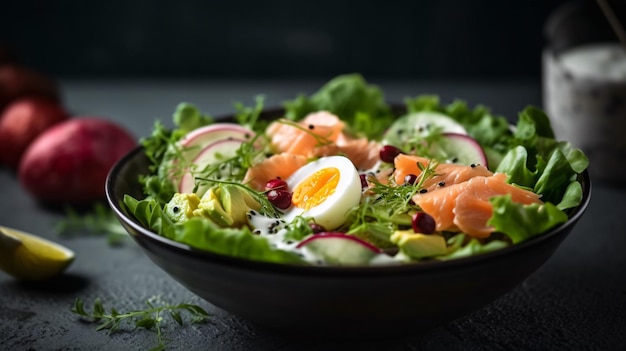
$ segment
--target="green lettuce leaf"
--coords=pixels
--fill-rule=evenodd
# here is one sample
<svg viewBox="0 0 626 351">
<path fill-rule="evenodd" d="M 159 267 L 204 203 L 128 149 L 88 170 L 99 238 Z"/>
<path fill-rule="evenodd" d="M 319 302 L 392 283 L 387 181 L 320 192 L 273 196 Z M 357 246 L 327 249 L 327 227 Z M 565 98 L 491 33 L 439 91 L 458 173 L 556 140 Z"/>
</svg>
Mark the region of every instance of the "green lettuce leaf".
<svg viewBox="0 0 626 351">
<path fill-rule="evenodd" d="M 509 237 L 514 244 L 521 242 L 536 235 L 544 233 L 557 225 L 568 221 L 568 216 L 551 203 L 525 205 L 513 202 L 510 195 L 496 196 L 489 200 L 493 206 L 493 215 L 487 224 L 494 227 L 495 231 L 503 233 Z"/>
<path fill-rule="evenodd" d="M 229 256 L 259 261 L 282 263 L 287 263 L 300 264 L 305 262 L 299 255 L 292 252 L 280 250 L 272 247 L 266 237 L 253 234 L 247 226 L 240 229 L 234 228 L 222 228 L 209 221 L 199 218 L 192 218 L 180 225 L 176 225 L 173 240 L 187 244 L 195 248 Z"/>
<path fill-rule="evenodd" d="M 309 97 L 302 95 L 293 100 L 284 102 L 285 112 L 285 117 L 292 120 L 297 120 L 305 117 L 308 113 L 325 110 L 335 114 L 346 122 L 346 126 L 351 133 L 358 136 L 364 136 L 370 138 L 379 138 L 394 118 L 389 107 L 385 102 L 382 90 L 377 86 L 369 84 L 358 74 L 348 74 L 338 76 L 328 82 L 315 93 Z"/>
<path fill-rule="evenodd" d="M 508 151 L 494 172 L 501 173 L 506 173 L 508 176 L 507 182 L 529 188 L 533 188 L 536 181 L 537 171 L 532 171 L 527 167 L 528 159 L 528 151 L 522 146 L 517 146 Z"/>
<path fill-rule="evenodd" d="M 202 114 L 196 106 L 189 103 L 182 102 L 178 105 L 173 115 L 173 121 L 176 127 L 175 132 L 177 134 L 181 137 L 191 131 L 200 127 L 213 123 L 214 119 L 209 115 Z"/>
<path fill-rule="evenodd" d="M 129 195 L 125 195 L 123 201 L 130 213 L 145 227 L 161 235 L 171 239 L 173 238 L 173 228 L 174 224 L 164 212 L 157 200 L 148 198 L 142 200 L 138 200 Z"/>
<path fill-rule="evenodd" d="M 577 181 L 572 181 L 566 189 L 561 202 L 557 204 L 557 209 L 564 210 L 576 207 L 581 203 L 583 196 L 583 190 L 581 184 Z"/>
<path fill-rule="evenodd" d="M 466 242 L 466 235 L 463 234 L 459 234 L 452 237 L 448 240 L 448 254 L 443 256 L 437 257 L 438 260 L 446 260 L 459 258 L 472 256 L 500 249 L 511 245 L 508 242 L 500 240 L 494 240 L 484 243 L 477 239 L 473 238 Z"/>
<path fill-rule="evenodd" d="M 272 247 L 266 237 L 252 234 L 248 227 L 238 228 L 223 228 L 204 218 L 193 217 L 182 223 L 173 223 L 159 205 L 157 201 L 153 199 L 138 200 L 126 194 L 123 201 L 128 210 L 142 225 L 158 234 L 175 241 L 186 244 L 195 248 L 235 257 L 260 261 L 286 263 L 304 263 L 301 257 L 294 253 L 277 249 Z"/>
</svg>

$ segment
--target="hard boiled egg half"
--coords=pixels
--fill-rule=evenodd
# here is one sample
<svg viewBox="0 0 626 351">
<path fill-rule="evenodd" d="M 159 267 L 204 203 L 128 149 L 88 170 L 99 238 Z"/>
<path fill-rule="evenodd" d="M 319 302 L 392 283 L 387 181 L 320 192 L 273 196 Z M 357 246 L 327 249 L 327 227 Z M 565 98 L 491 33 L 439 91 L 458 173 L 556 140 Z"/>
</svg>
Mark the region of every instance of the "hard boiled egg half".
<svg viewBox="0 0 626 351">
<path fill-rule="evenodd" d="M 285 219 L 290 222 L 297 216 L 311 218 L 318 224 L 322 226 L 327 230 L 333 230 L 340 226 L 345 221 L 347 213 L 351 208 L 359 204 L 362 190 L 359 174 L 352 162 L 344 156 L 322 157 L 315 161 L 309 163 L 295 171 L 286 181 L 289 188 L 292 192 L 292 206 L 285 211 Z"/>
</svg>

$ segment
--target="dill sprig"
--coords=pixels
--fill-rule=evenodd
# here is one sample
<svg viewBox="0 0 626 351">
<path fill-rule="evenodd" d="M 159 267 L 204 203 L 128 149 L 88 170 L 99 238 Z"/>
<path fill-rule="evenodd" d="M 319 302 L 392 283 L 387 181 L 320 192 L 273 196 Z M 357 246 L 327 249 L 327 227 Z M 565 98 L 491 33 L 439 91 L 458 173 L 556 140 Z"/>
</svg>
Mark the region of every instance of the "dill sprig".
<svg viewBox="0 0 626 351">
<path fill-rule="evenodd" d="M 153 297 L 146 300 L 147 308 L 142 310 L 135 310 L 127 312 L 120 312 L 116 309 L 112 308 L 107 312 L 100 298 L 96 298 L 91 312 L 85 311 L 83 299 L 77 298 L 70 311 L 82 317 L 91 319 L 95 322 L 101 322 L 95 331 L 107 330 L 112 333 L 120 329 L 123 324 L 128 324 L 134 327 L 133 330 L 141 328 L 152 331 L 156 334 L 157 340 L 157 345 L 150 350 L 163 350 L 169 340 L 163 335 L 163 328 L 166 321 L 165 316 L 169 316 L 172 321 L 176 322 L 179 326 L 183 326 L 186 319 L 192 324 L 201 323 L 208 319 L 210 316 L 204 309 L 197 305 L 187 303 L 183 303 L 174 305 L 160 302 L 158 297 Z M 183 313 L 187 313 L 190 317 L 183 319 Z"/>
</svg>

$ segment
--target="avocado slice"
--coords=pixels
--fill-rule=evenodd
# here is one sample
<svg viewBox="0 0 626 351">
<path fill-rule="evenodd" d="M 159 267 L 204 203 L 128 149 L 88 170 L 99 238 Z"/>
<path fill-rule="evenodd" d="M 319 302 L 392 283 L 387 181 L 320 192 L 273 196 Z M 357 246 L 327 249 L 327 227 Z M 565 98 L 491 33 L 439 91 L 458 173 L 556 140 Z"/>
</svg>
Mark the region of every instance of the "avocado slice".
<svg viewBox="0 0 626 351">
<path fill-rule="evenodd" d="M 225 227 L 229 227 L 233 225 L 234 221 L 228 211 L 224 209 L 221 202 L 218 193 L 220 188 L 215 189 L 211 187 L 203 196 L 198 206 L 197 210 L 194 211 L 194 215 L 201 216 L 208 218 L 218 225 Z"/>
<path fill-rule="evenodd" d="M 246 215 L 249 209 L 247 205 L 241 189 L 235 185 L 225 184 L 219 187 L 219 196 L 220 202 L 224 210 L 233 220 L 233 225 L 240 226 L 246 223 L 247 219 Z"/>
<path fill-rule="evenodd" d="M 409 257 L 418 259 L 432 257 L 447 254 L 447 245 L 445 240 L 442 236 L 434 234 L 432 235 L 419 233 L 415 233 L 411 230 L 405 230 L 403 231 L 395 231 L 390 238 L 392 242 L 398 245 L 400 251 Z"/>
<path fill-rule="evenodd" d="M 183 222 L 187 220 L 192 217 L 200 202 L 200 200 L 195 193 L 176 193 L 172 198 L 167 204 L 165 208 L 165 213 L 172 221 L 177 222 Z"/>
</svg>

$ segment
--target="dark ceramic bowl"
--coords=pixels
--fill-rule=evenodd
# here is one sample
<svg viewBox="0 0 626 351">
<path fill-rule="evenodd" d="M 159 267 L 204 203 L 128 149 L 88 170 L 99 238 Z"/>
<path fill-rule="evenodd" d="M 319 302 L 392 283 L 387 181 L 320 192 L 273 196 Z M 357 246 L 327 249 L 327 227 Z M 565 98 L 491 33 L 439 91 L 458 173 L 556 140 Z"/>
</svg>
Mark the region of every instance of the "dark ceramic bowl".
<svg viewBox="0 0 626 351">
<path fill-rule="evenodd" d="M 121 159 L 112 169 L 106 182 L 106 194 L 110 205 L 122 224 L 154 263 L 191 291 L 216 306 L 255 323 L 287 333 L 306 334 L 314 333 L 319 337 L 362 338 L 398 336 L 418 333 L 447 323 L 482 307 L 514 288 L 545 263 L 574 227 L 589 203 L 591 186 L 587 171 L 581 175 L 584 193 L 581 205 L 572 211 L 570 220 L 546 233 L 519 244 L 477 256 L 447 261 L 393 266 L 365 267 L 333 267 L 301 266 L 250 261 L 199 250 L 165 238 L 143 227 L 127 211 L 122 203 L 124 194 L 144 198 L 137 176 L 148 172 L 148 163 L 141 146 Z"/>
</svg>

